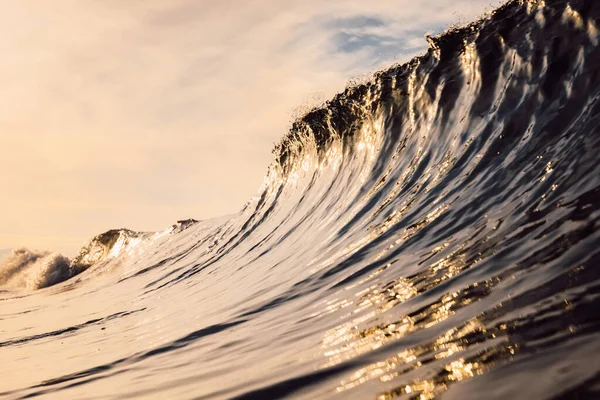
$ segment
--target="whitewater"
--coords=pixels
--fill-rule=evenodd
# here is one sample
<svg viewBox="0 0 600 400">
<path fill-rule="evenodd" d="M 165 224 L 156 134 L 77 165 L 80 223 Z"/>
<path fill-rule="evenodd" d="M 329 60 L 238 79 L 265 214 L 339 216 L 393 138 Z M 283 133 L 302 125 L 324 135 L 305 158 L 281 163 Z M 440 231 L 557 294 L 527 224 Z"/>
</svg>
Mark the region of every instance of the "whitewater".
<svg viewBox="0 0 600 400">
<path fill-rule="evenodd" d="M 423 55 L 375 74 L 371 80 L 351 87 L 295 121 L 276 149 L 261 189 L 237 214 L 206 220 L 183 220 L 158 233 L 115 229 L 91 239 L 72 260 L 60 254 L 17 249 L 0 261 L 0 399 L 50 398 L 95 399 L 168 398 L 204 399 L 345 398 L 408 399 L 560 399 L 600 397 L 600 50 L 600 2 L 589 0 L 510 1 L 477 22 L 428 38 L 429 48 Z"/>
</svg>

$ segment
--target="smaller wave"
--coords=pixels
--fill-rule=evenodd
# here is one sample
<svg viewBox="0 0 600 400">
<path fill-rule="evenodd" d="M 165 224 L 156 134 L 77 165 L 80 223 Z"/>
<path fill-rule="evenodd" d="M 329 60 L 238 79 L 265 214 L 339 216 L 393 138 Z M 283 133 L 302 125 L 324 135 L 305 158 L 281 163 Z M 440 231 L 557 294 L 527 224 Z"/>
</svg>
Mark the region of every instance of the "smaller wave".
<svg viewBox="0 0 600 400">
<path fill-rule="evenodd" d="M 79 252 L 72 260 L 58 252 L 38 251 L 22 248 L 16 249 L 0 262 L 0 286 L 33 290 L 44 288 L 63 282 L 79 274 L 102 261 L 116 257 L 124 250 L 140 241 L 147 235 L 125 229 L 116 229 L 99 234 L 86 243 Z M 179 226 L 191 224 L 193 220 L 179 221 Z"/>
</svg>

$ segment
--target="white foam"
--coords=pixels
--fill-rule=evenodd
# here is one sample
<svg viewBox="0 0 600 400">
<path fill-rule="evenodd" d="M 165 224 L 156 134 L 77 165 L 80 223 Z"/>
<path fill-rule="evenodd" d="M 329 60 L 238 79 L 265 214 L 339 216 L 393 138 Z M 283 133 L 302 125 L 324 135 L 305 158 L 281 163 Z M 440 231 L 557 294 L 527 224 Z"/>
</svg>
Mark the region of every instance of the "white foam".
<svg viewBox="0 0 600 400">
<path fill-rule="evenodd" d="M 14 250 L 4 261 L 0 262 L 0 286 L 4 286 L 34 290 L 50 286 L 61 282 L 73 276 L 74 272 L 70 265 L 70 260 L 62 254 L 56 253 L 34 251 L 24 248 Z"/>
</svg>

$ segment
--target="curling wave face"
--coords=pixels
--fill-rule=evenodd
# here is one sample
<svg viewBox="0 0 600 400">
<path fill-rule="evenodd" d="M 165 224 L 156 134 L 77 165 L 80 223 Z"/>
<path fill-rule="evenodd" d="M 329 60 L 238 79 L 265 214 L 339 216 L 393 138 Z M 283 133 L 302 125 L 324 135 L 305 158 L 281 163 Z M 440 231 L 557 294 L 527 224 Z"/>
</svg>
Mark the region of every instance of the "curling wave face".
<svg viewBox="0 0 600 400">
<path fill-rule="evenodd" d="M 55 255 L 16 251 L 0 270 L 0 283 L 15 282 L 42 269 L 43 284 L 20 285 L 43 290 L 22 291 L 17 283 L 0 292 L 0 397 L 19 398 L 47 395 L 53 398 L 278 398 L 288 396 L 304 398 L 564 398 L 597 396 L 600 383 L 599 334 L 600 258 L 600 56 L 599 41 L 600 3 L 590 0 L 511 1 L 481 21 L 431 39 L 427 54 L 377 74 L 371 82 L 351 88 L 295 122 L 275 150 L 275 159 L 259 192 L 238 214 L 208 221 L 182 221 L 161 233 L 110 231 L 93 239 L 72 262 Z"/>
</svg>

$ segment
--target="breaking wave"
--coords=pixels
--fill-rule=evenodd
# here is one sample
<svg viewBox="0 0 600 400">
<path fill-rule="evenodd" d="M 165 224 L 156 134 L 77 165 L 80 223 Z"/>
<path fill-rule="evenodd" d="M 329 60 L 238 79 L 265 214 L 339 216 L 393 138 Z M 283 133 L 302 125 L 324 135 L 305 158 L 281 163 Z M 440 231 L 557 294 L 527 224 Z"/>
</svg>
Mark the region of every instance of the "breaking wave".
<svg viewBox="0 0 600 400">
<path fill-rule="evenodd" d="M 57 253 L 39 252 L 34 252 L 24 248 L 14 250 L 0 265 L 0 285 L 19 287 L 24 287 L 30 289 L 37 289 L 53 285 L 68 279 L 76 274 L 75 270 L 71 272 L 69 259 Z"/>
<path fill-rule="evenodd" d="M 3 354 L 0 397 L 25 398 L 48 394 L 53 398 L 148 397 L 265 399 L 286 397 L 315 398 L 590 398 L 599 396 L 600 265 L 600 94 L 599 3 L 591 0 L 510 1 L 480 21 L 429 39 L 430 47 L 424 55 L 376 74 L 371 81 L 352 87 L 297 120 L 273 152 L 275 158 L 257 195 L 236 215 L 204 221 L 185 220 L 159 233 L 113 230 L 95 237 L 70 261 L 61 255 L 17 250 L 0 266 L 0 282 L 9 288 L 0 294 L 0 344 Z"/>
</svg>

